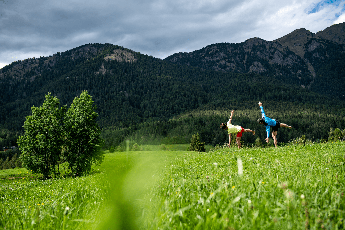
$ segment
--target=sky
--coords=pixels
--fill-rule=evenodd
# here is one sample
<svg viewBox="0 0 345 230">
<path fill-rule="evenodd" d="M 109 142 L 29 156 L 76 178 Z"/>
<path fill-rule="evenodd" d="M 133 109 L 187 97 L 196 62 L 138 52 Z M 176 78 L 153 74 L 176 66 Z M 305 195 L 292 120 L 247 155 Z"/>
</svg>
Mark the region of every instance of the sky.
<svg viewBox="0 0 345 230">
<path fill-rule="evenodd" d="M 0 68 L 15 61 L 36 57 L 53 55 L 58 52 L 63 52 L 90 43 L 109 43 L 122 46 L 131 50 L 163 59 L 175 53 L 182 52 L 191 52 L 216 43 L 240 43 L 250 38 L 257 37 L 270 41 L 283 37 L 296 29 L 304 28 L 314 33 L 323 30 L 332 25 L 345 22 L 345 0 L 206 0 L 100 0 L 0 0 Z"/>
</svg>

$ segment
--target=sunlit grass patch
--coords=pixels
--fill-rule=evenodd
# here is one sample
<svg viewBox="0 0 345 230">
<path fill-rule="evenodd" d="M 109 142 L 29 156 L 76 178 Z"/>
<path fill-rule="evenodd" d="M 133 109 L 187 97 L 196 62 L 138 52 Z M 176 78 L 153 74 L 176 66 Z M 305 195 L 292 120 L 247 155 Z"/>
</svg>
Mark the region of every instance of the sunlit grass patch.
<svg viewBox="0 0 345 230">
<path fill-rule="evenodd" d="M 16 168 L 12 169 L 0 170 L 0 176 L 3 177 L 9 176 L 12 175 L 20 174 L 24 174 L 30 172 L 27 169 L 23 168 Z"/>
<path fill-rule="evenodd" d="M 170 166 L 158 187 L 164 208 L 159 215 L 165 218 L 155 227 L 178 228 L 222 228 L 269 229 L 304 229 L 305 226 L 315 228 L 330 226 L 337 228 L 344 227 L 343 219 L 345 206 L 344 195 L 344 143 L 335 143 L 334 144 L 301 146 L 291 146 L 277 149 L 273 148 L 267 149 L 256 148 L 237 151 L 232 149 L 221 149 L 213 152 L 201 154 L 193 154 L 187 153 L 177 159 Z M 239 174 L 238 159 L 241 159 L 243 172 Z"/>
<path fill-rule="evenodd" d="M 239 150 L 235 148 L 222 148 L 204 153 L 185 151 L 160 150 L 152 151 L 134 151 L 107 153 L 101 166 L 94 167 L 94 174 L 82 177 L 63 177 L 46 180 L 37 179 L 27 180 L 18 178 L 2 180 L 0 186 L 0 228 L 15 229 L 180 229 L 343 229 L 345 212 L 345 164 L 345 145 L 341 142 L 336 143 L 300 145 L 275 148 L 251 148 Z M 14 171 L 0 172 L 5 177 L 30 173 L 20 168 L 16 175 Z"/>
<path fill-rule="evenodd" d="M 39 175 L 34 175 L 27 171 L 23 170 L 17 170 L 13 172 L 2 172 L 5 180 L 1 180 L 0 191 L 0 211 L 1 215 L 0 224 L 0 229 L 76 229 L 83 226 L 88 226 L 93 223 L 97 224 L 97 220 L 94 218 L 105 198 L 106 188 L 102 181 L 102 175 L 98 173 L 85 177 L 71 178 L 58 178 L 46 180 L 42 180 Z M 20 174 L 12 174 L 17 171 Z"/>
</svg>

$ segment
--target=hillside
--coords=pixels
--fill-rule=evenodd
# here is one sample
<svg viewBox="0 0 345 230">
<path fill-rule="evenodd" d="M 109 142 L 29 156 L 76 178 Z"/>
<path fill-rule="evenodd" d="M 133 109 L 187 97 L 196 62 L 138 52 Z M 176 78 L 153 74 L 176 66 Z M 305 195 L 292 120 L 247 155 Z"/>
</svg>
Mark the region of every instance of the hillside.
<svg viewBox="0 0 345 230">
<path fill-rule="evenodd" d="M 246 73 L 256 73 L 294 84 L 294 85 L 310 89 L 311 91 L 345 100 L 344 90 L 345 84 L 345 77 L 344 73 L 345 63 L 345 23 L 341 23 L 330 27 L 315 34 L 303 28 L 296 30 L 281 38 L 269 42 L 259 38 L 252 38 L 237 44 L 223 43 L 213 44 L 189 53 L 179 53 L 169 56 L 164 60 L 174 63 L 184 64 L 190 66 L 198 67 L 205 70 L 213 70 L 225 72 Z"/>
<path fill-rule="evenodd" d="M 276 93 L 284 92 L 287 100 L 303 102 L 306 94 L 312 97 L 311 101 L 319 98 L 318 94 L 310 94 L 301 88 L 292 88 L 289 84 L 271 80 L 269 78 L 254 74 L 221 73 L 213 71 L 201 71 L 200 69 L 173 64 L 120 47 L 108 44 L 90 44 L 48 57 L 35 58 L 13 63 L 0 71 L 0 86 L 8 89 L 1 94 L 1 106 L 3 110 L 1 121 L 4 126 L 17 128 L 21 127 L 25 115 L 29 114 L 32 105 L 39 106 L 43 101 L 45 93 L 50 92 L 61 100 L 61 104 L 69 104 L 75 96 L 79 95 L 82 90 L 88 90 L 96 102 L 100 116 L 100 122 L 102 126 L 109 126 L 113 125 L 127 127 L 131 124 L 154 119 L 167 119 L 185 112 L 208 105 L 219 107 L 226 105 L 230 101 L 243 101 L 263 99 L 278 99 Z M 270 93 L 266 93 L 266 87 L 271 87 Z"/>
<path fill-rule="evenodd" d="M 220 123 L 226 119 L 226 115 L 207 118 L 206 115 L 199 119 L 199 124 L 195 123 L 195 119 L 184 119 L 174 122 L 177 117 L 196 112 L 203 115 L 203 111 L 249 110 L 246 115 L 251 117 L 252 121 L 245 121 L 249 128 L 254 127 L 256 118 L 260 115 L 257 109 L 257 101 L 262 100 L 274 114 L 279 110 L 285 120 L 292 119 L 297 131 L 291 136 L 281 137 L 280 141 L 287 141 L 294 137 L 308 132 L 313 139 L 325 138 L 330 127 L 344 128 L 345 122 L 343 116 L 345 99 L 337 94 L 343 91 L 341 87 L 344 83 L 342 74 L 343 62 L 342 58 L 344 45 L 317 38 L 302 30 L 310 37 L 305 42 L 306 51 L 303 58 L 290 49 L 288 39 L 270 42 L 257 38 L 250 39 L 240 44 L 216 44 L 188 54 L 176 54 L 164 60 L 141 54 L 132 50 L 110 44 L 88 44 L 47 57 L 33 58 L 13 63 L 0 70 L 0 86 L 4 89 L 0 95 L 0 138 L 1 144 L 15 145 L 16 132 L 21 132 L 25 117 L 30 114 L 32 106 L 41 106 L 45 96 L 49 91 L 60 99 L 61 105 L 70 105 L 73 99 L 86 89 L 96 103 L 99 116 L 98 122 L 104 131 L 103 135 L 113 139 L 114 135 L 121 136 L 108 145 L 116 145 L 127 136 L 133 135 L 158 136 L 186 142 L 192 133 L 200 132 L 203 139 L 209 143 L 221 143 L 226 136 L 219 132 L 213 133 Z M 301 110 L 313 113 L 312 120 L 306 116 L 297 117 Z M 187 65 L 180 63 L 185 58 Z M 5 142 L 10 137 L 11 141 Z"/>
</svg>

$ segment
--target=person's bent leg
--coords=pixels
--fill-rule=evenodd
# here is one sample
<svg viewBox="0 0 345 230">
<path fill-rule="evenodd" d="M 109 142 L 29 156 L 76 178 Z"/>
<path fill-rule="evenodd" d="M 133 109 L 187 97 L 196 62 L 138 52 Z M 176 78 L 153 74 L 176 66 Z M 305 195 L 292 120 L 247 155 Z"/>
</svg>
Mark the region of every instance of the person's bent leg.
<svg viewBox="0 0 345 230">
<path fill-rule="evenodd" d="M 238 147 L 239 150 L 241 147 L 241 137 L 236 137 L 236 140 Z"/>
<path fill-rule="evenodd" d="M 280 127 L 290 128 L 291 130 L 292 127 L 284 123 L 280 123 Z"/>
<path fill-rule="evenodd" d="M 252 135 L 255 135 L 255 131 L 254 131 L 250 129 L 244 129 L 243 133 L 244 132 L 250 132 L 254 134 Z"/>
<path fill-rule="evenodd" d="M 277 148 L 277 131 L 273 131 L 272 134 L 272 139 L 273 137 L 275 147 Z"/>
</svg>

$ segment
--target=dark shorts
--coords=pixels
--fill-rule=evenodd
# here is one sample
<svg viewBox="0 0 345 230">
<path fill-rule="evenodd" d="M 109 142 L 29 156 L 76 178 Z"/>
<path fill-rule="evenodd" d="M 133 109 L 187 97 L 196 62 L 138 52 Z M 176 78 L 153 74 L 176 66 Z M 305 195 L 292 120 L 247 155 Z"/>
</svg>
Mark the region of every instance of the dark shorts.
<svg viewBox="0 0 345 230">
<path fill-rule="evenodd" d="M 245 128 L 241 127 L 241 131 L 237 133 L 237 137 L 242 137 L 243 131 L 244 133 L 244 129 Z"/>
<path fill-rule="evenodd" d="M 272 131 L 278 131 L 278 130 L 280 127 L 280 122 L 278 121 L 276 121 L 276 125 L 274 126 L 272 126 Z"/>
</svg>

